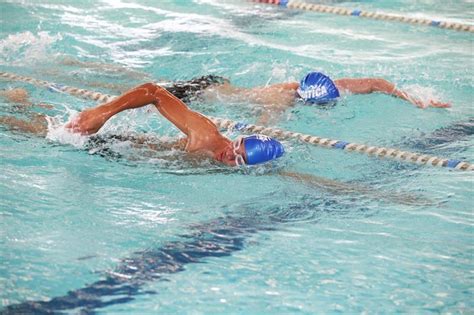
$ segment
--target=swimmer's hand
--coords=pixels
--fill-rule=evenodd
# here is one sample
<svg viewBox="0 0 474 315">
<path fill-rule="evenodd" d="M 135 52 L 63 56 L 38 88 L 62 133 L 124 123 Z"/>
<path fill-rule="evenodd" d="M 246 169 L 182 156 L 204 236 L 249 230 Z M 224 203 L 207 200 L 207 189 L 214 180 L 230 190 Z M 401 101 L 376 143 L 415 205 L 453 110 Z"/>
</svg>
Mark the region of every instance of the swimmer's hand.
<svg viewBox="0 0 474 315">
<path fill-rule="evenodd" d="M 429 102 L 427 103 L 420 100 L 414 99 L 415 100 L 410 99 L 410 103 L 411 102 L 416 106 L 420 108 L 424 109 L 428 107 L 443 108 L 450 108 L 451 106 L 451 104 L 434 100 L 429 100 Z"/>
<path fill-rule="evenodd" d="M 420 99 L 419 97 L 413 96 L 404 91 L 398 90 L 395 89 L 392 94 L 408 101 L 413 104 L 419 108 L 424 109 L 429 107 L 442 108 L 447 108 L 451 107 L 451 104 L 431 99 L 427 100 Z"/>
<path fill-rule="evenodd" d="M 452 104 L 443 102 L 432 100 L 430 100 L 430 105 L 431 107 L 442 108 L 449 108 L 452 106 L 450 105 Z"/>
<path fill-rule="evenodd" d="M 65 128 L 69 130 L 74 133 L 79 133 L 82 135 L 90 135 L 98 132 L 99 130 L 111 116 L 108 112 L 102 112 L 97 108 L 93 108 L 82 111 L 80 114 L 65 125 Z"/>
</svg>

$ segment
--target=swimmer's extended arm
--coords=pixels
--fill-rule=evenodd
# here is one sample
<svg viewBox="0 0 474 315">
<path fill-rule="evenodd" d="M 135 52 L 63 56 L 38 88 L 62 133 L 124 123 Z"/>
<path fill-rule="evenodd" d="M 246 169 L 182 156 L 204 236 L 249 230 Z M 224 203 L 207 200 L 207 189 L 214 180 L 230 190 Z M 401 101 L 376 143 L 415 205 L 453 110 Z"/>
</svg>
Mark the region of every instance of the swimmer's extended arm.
<svg viewBox="0 0 474 315">
<path fill-rule="evenodd" d="M 429 106 L 442 108 L 446 108 L 451 106 L 450 104 L 432 100 L 427 104 L 416 98 L 412 97 L 405 92 L 396 88 L 394 84 L 384 79 L 376 78 L 345 78 L 341 79 L 333 80 L 340 92 L 347 92 L 355 94 L 367 94 L 375 92 L 383 93 L 397 97 L 412 103 L 418 107 L 423 108 Z"/>
<path fill-rule="evenodd" d="M 105 122 L 116 114 L 125 110 L 142 107 L 149 104 L 154 104 L 163 116 L 167 118 L 188 136 L 193 132 L 217 132 L 216 126 L 208 119 L 202 115 L 189 109 L 185 104 L 163 88 L 151 83 L 146 83 L 131 90 L 118 97 L 110 102 L 83 111 L 72 121 L 65 126 L 76 132 L 83 134 L 92 134 L 97 132 L 105 123 Z"/>
</svg>

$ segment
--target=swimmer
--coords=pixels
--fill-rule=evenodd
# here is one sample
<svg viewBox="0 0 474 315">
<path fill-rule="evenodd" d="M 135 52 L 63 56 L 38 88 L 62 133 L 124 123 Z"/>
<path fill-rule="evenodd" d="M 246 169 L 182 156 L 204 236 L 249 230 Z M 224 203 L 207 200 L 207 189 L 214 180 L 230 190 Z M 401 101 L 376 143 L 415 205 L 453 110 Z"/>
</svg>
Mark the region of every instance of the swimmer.
<svg viewBox="0 0 474 315">
<path fill-rule="evenodd" d="M 19 112 L 27 114 L 29 121 L 20 120 L 13 116 L 0 116 L 0 124 L 16 127 L 14 129 L 24 132 L 45 135 L 46 133 L 46 127 L 44 115 L 31 111 L 26 110 L 32 107 L 36 107 L 46 109 L 53 109 L 52 105 L 40 103 L 38 104 L 31 103 L 27 90 L 20 88 L 13 88 L 15 89 L 0 90 L 0 96 L 4 98 L 11 103 L 17 104 L 11 108 L 10 107 L 11 112 Z"/>
<path fill-rule="evenodd" d="M 184 149 L 188 154 L 210 158 L 230 166 L 251 165 L 262 163 L 281 157 L 284 152 L 283 144 L 274 139 L 261 135 L 255 135 L 244 137 L 240 137 L 232 141 L 220 133 L 216 125 L 205 116 L 192 110 L 185 104 L 165 89 L 153 83 L 146 83 L 127 92 L 112 101 L 81 112 L 78 117 L 64 126 L 73 132 L 88 135 L 97 133 L 104 123 L 116 114 L 125 110 L 142 107 L 149 104 L 153 104 L 161 114 L 186 135 Z"/>
<path fill-rule="evenodd" d="M 398 88 L 393 83 L 381 78 L 342 78 L 333 80 L 321 72 L 309 72 L 300 82 L 290 82 L 273 84 L 268 86 L 249 88 L 238 87 L 231 85 L 230 81 L 222 77 L 214 75 L 208 75 L 186 81 L 168 82 L 164 84 L 158 83 L 184 102 L 200 97 L 202 99 L 228 98 L 238 101 L 250 101 L 262 105 L 265 110 L 282 111 L 294 105 L 296 101 L 300 100 L 307 104 L 314 104 L 318 105 L 335 102 L 343 94 L 359 94 L 382 93 L 405 100 L 420 108 L 434 107 L 439 108 L 451 107 L 451 104 L 432 99 L 425 101 Z M 94 62 L 85 62 L 66 57 L 62 60 L 63 64 L 114 71 L 123 74 L 135 74 L 137 79 L 149 80 L 148 74 L 143 73 L 120 66 Z M 103 87 L 116 90 L 124 91 L 124 85 L 119 86 L 110 84 L 85 82 L 85 84 L 94 87 Z"/>
<path fill-rule="evenodd" d="M 232 141 L 220 133 L 215 124 L 205 116 L 188 108 L 189 107 L 165 89 L 153 83 L 146 83 L 130 90 L 112 101 L 83 111 L 64 127 L 72 132 L 87 135 L 91 135 L 97 133 L 108 119 L 125 110 L 142 107 L 149 104 L 153 104 L 159 112 L 185 134 L 187 138 L 180 140 L 180 147 L 190 155 L 202 158 L 210 158 L 229 166 L 250 165 L 258 164 L 273 160 L 282 156 L 284 152 L 283 145 L 275 139 L 262 135 L 255 135 L 244 137 L 240 137 Z M 37 121 L 26 121 L 13 117 L 0 117 L 0 122 L 11 127 L 16 130 L 44 135 L 47 131 L 46 118 L 41 124 Z"/>
<path fill-rule="evenodd" d="M 214 76 L 214 84 L 210 85 L 208 91 L 221 95 L 225 95 L 252 100 L 265 105 L 272 105 L 286 107 L 292 106 L 296 100 L 301 100 L 308 104 L 321 105 L 337 101 L 341 94 L 368 94 L 378 92 L 400 98 L 411 103 L 420 108 L 434 107 L 441 108 L 446 108 L 452 106 L 448 103 L 442 102 L 435 100 L 429 100 L 427 103 L 399 89 L 392 83 L 384 79 L 378 78 L 344 78 L 332 80 L 327 76 L 319 72 L 311 72 L 304 77 L 300 82 L 292 82 L 275 84 L 263 87 L 249 88 L 234 87 L 226 80 L 221 78 L 220 83 Z"/>
<path fill-rule="evenodd" d="M 381 93 L 396 97 L 409 102 L 420 108 L 434 107 L 439 108 L 447 108 L 451 106 L 449 103 L 432 100 L 424 101 L 397 88 L 393 83 L 381 78 L 344 78 L 332 80 L 327 76 L 319 72 L 310 72 L 299 82 L 292 82 L 275 84 L 263 87 L 249 88 L 235 87 L 227 80 L 218 76 L 205 76 L 187 81 L 180 81 L 163 86 L 177 97 L 185 101 L 197 98 L 207 100 L 238 101 L 251 102 L 261 105 L 262 113 L 256 124 L 266 125 L 277 117 L 283 112 L 300 100 L 306 104 L 319 105 L 336 102 L 342 94 L 360 94 Z"/>
<path fill-rule="evenodd" d="M 203 115 L 188 108 L 184 103 L 162 87 L 152 83 L 147 83 L 130 90 L 112 101 L 83 111 L 76 117 L 64 126 L 72 132 L 90 136 L 86 147 L 100 146 L 102 142 L 123 140 L 135 142 L 139 145 L 144 145 L 153 150 L 164 150 L 179 149 L 197 158 L 209 158 L 229 166 L 253 165 L 272 161 L 282 156 L 285 151 L 283 145 L 276 140 L 262 135 L 255 135 L 244 137 L 240 137 L 233 141 L 222 135 L 212 121 Z M 118 113 L 126 110 L 141 107 L 152 103 L 159 112 L 185 134 L 186 138 L 170 143 L 158 144 L 154 141 L 149 142 L 146 136 L 141 137 L 133 136 L 105 136 L 95 135 L 109 119 Z M 302 174 L 288 171 L 278 170 L 278 175 L 333 193 L 342 194 L 352 194 L 369 197 L 377 200 L 381 198 L 399 203 L 411 205 L 427 205 L 433 203 L 425 198 L 405 193 L 386 193 L 360 184 L 340 182 L 308 174 Z M 47 117 L 44 115 L 39 119 L 27 121 L 13 116 L 0 116 L 0 123 L 12 130 L 31 134 L 45 136 L 48 130 Z"/>
<path fill-rule="evenodd" d="M 0 96 L 4 97 L 6 99 L 10 102 L 25 106 L 31 106 L 34 104 L 30 101 L 28 93 L 25 89 L 19 88 L 13 88 L 15 89 L 0 90 Z M 54 107 L 48 104 L 44 104 L 40 103 L 42 104 L 35 104 L 35 107 L 36 106 L 48 109 L 52 109 Z"/>
</svg>

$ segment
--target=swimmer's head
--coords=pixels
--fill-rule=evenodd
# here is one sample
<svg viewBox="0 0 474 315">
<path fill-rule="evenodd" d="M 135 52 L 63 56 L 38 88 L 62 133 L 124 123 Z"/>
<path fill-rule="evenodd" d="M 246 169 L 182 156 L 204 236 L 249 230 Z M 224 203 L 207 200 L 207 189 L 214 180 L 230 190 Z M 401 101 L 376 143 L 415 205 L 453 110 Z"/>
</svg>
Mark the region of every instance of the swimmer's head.
<svg viewBox="0 0 474 315">
<path fill-rule="evenodd" d="M 332 80 L 328 77 L 321 73 L 317 72 L 311 72 L 304 77 L 300 82 L 300 86 L 297 90 L 297 93 L 305 102 L 318 104 L 322 104 L 334 101 L 340 96 L 337 88 Z"/>
<path fill-rule="evenodd" d="M 237 138 L 228 148 L 223 154 L 222 161 L 226 164 L 235 166 L 246 165 L 253 165 L 267 162 L 280 157 L 284 154 L 284 147 L 279 141 L 263 135 L 254 135 L 250 136 Z"/>
<path fill-rule="evenodd" d="M 224 84 L 229 83 L 228 79 L 219 76 L 211 75 L 207 75 L 187 81 L 179 81 L 169 84 L 163 85 L 168 91 L 178 98 L 185 102 L 189 101 L 196 98 L 200 96 L 204 90 L 212 86 L 216 86 Z"/>
</svg>

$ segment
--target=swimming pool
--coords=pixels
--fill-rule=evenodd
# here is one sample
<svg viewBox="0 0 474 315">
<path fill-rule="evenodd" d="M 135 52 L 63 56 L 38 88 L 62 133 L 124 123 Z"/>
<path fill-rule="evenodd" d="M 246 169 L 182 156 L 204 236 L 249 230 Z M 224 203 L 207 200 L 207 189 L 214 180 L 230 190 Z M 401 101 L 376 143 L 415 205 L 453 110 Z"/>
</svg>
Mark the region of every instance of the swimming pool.
<svg viewBox="0 0 474 315">
<path fill-rule="evenodd" d="M 35 310 L 67 312 L 195 314 L 330 313 L 463 313 L 473 312 L 473 178 L 471 173 L 417 166 L 307 146 L 286 140 L 287 154 L 275 167 L 349 183 L 382 192 L 373 196 L 315 187 L 281 177 L 271 168 L 261 167 L 241 172 L 206 162 L 194 166 L 174 152 L 152 157 L 121 142 L 109 147 L 121 157 L 90 154 L 77 143 L 65 144 L 64 139 L 32 137 L 1 128 L 1 236 L 0 293 L 3 310 Z M 197 0 L 193 1 L 91 1 L 51 3 L 5 1 L 1 3 L 0 70 L 113 94 L 145 81 L 184 80 L 210 73 L 227 77 L 235 84 L 248 87 L 298 79 L 314 68 L 335 77 L 381 76 L 425 97 L 435 96 L 453 103 L 452 109 L 419 109 L 398 99 L 376 94 L 344 97 L 334 108 L 297 105 L 284 113 L 275 127 L 315 135 L 473 161 L 473 100 L 472 34 L 450 30 L 289 10 L 250 2 Z M 472 6 L 467 0 L 445 6 L 442 1 L 426 1 L 415 4 L 400 0 L 379 2 L 325 1 L 333 5 L 401 13 L 472 23 Z M 127 133 L 140 132 L 171 138 L 179 134 L 171 124 L 145 109 L 113 118 L 103 132 Z M 64 121 L 70 112 L 93 106 L 92 102 L 18 82 L 0 81 L 0 89 L 23 87 L 29 91 L 32 102 L 52 104 L 56 109 L 36 109 Z M 210 103 L 192 102 L 190 106 L 209 115 L 253 123 L 258 113 L 249 103 L 224 103 L 217 101 Z M 398 193 L 431 200 L 429 204 L 405 204 L 380 198 Z M 25 115 L 1 98 L 1 115 Z"/>
</svg>

